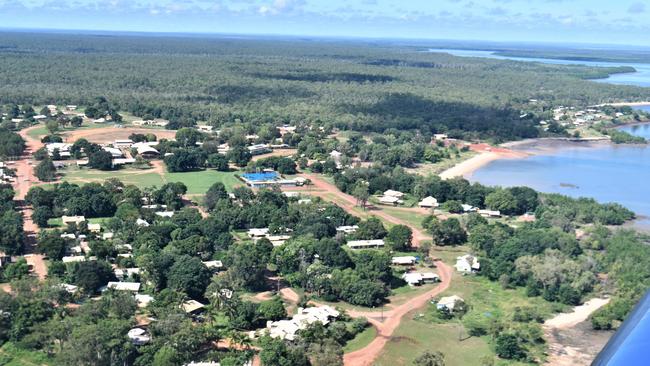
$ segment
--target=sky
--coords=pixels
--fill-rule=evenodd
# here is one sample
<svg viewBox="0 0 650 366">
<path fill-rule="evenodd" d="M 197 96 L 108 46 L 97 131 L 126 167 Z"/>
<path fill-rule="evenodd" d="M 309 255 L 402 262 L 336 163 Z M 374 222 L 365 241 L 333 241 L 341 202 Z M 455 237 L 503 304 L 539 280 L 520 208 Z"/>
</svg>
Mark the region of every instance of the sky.
<svg viewBox="0 0 650 366">
<path fill-rule="evenodd" d="M 621 44 L 650 46 L 650 0 L 216 0 L 0 0 L 0 28 L 25 29 L 103 30 L 116 31 L 206 33 L 354 37 L 465 40 L 514 41 L 569 43 Z"/>
</svg>

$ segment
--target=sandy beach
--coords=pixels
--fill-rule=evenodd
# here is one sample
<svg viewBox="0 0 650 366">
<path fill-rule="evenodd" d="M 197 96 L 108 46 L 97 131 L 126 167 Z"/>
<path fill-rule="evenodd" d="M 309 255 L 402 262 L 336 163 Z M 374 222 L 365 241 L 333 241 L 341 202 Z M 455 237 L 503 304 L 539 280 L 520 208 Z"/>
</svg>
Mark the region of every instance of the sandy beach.
<svg viewBox="0 0 650 366">
<path fill-rule="evenodd" d="M 531 155 L 525 152 L 509 151 L 507 152 L 484 152 L 462 162 L 451 168 L 446 170 L 438 175 L 443 179 L 452 179 L 460 176 L 461 177 L 468 178 L 477 170 L 493 161 L 501 159 L 513 159 L 522 158 Z"/>
</svg>

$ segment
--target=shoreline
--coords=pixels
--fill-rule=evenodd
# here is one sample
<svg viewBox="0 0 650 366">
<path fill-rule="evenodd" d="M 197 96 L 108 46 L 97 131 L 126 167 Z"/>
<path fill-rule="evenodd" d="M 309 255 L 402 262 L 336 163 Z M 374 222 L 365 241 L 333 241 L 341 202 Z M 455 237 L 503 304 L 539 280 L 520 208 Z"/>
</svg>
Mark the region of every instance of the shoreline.
<svg viewBox="0 0 650 366">
<path fill-rule="evenodd" d="M 438 174 L 443 180 L 459 177 L 468 178 L 472 176 L 474 172 L 494 161 L 505 159 L 521 159 L 542 154 L 551 154 L 561 149 L 574 147 L 591 148 L 614 147 L 627 144 L 614 144 L 609 137 L 577 138 L 563 137 L 548 137 L 544 138 L 535 138 L 509 142 L 498 145 L 497 147 L 507 151 L 485 151 L 453 166 Z M 636 125 L 650 124 L 650 122 L 639 122 L 632 124 L 624 124 L 613 128 Z"/>
<path fill-rule="evenodd" d="M 466 178 L 472 175 L 477 170 L 494 161 L 504 159 L 517 159 L 524 158 L 533 154 L 513 151 L 508 153 L 500 152 L 484 152 L 470 158 L 440 173 L 439 176 L 444 180 L 460 177 Z"/>
</svg>

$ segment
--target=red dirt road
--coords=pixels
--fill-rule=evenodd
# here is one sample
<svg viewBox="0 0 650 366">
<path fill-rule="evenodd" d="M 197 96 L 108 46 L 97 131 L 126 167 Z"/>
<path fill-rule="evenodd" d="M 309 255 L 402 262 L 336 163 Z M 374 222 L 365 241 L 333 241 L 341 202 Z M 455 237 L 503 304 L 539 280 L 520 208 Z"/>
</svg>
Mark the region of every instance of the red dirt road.
<svg viewBox="0 0 650 366">
<path fill-rule="evenodd" d="M 367 366 L 372 365 L 381 353 L 384 347 L 400 324 L 403 317 L 416 310 L 423 307 L 434 297 L 448 289 L 451 283 L 452 275 L 452 268 L 441 261 L 437 261 L 436 263 L 441 282 L 438 286 L 431 290 L 415 297 L 403 304 L 383 313 L 379 312 L 347 311 L 351 317 L 366 317 L 377 329 L 378 335 L 369 345 L 359 350 L 344 355 L 344 364 L 351 366 Z M 300 174 L 304 177 L 311 180 L 315 191 L 310 190 L 309 194 L 324 198 L 327 193 L 334 193 L 342 202 L 335 202 L 351 214 L 357 214 L 354 210 L 357 201 L 354 197 L 340 191 L 330 183 L 313 174 Z M 409 226 L 413 232 L 413 244 L 416 248 L 424 241 L 430 239 L 419 229 L 381 210 L 372 211 L 372 214 L 394 224 Z"/>
<path fill-rule="evenodd" d="M 42 255 L 36 253 L 36 237 L 38 233 L 38 226 L 31 220 L 32 209 L 24 204 L 24 199 L 31 186 L 38 184 L 38 179 L 34 176 L 33 166 L 28 163 L 33 161 L 32 157 L 34 152 L 44 145 L 38 140 L 33 139 L 27 134 L 30 130 L 41 127 L 38 124 L 37 126 L 22 130 L 19 133 L 26 142 L 26 149 L 21 159 L 16 162 L 16 171 L 17 179 L 14 187 L 16 191 L 16 197 L 22 213 L 24 221 L 23 229 L 25 234 L 25 260 L 33 267 L 33 273 L 37 275 L 40 280 L 45 280 L 47 273 L 47 268 Z"/>
</svg>

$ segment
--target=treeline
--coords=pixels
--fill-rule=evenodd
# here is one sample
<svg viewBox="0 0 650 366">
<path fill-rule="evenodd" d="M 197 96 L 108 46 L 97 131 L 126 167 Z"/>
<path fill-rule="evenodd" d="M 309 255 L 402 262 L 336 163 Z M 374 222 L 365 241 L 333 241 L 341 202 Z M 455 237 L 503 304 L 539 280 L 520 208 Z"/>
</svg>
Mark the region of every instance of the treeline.
<svg viewBox="0 0 650 366">
<path fill-rule="evenodd" d="M 11 185 L 5 184 L 0 184 L 0 231 L 3 235 L 0 235 L 0 251 L 7 255 L 15 255 L 22 254 L 24 242 L 23 223 L 23 216 L 17 211 L 14 199 L 15 193 Z"/>
<path fill-rule="evenodd" d="M 5 128 L 0 127 L 0 158 L 18 157 L 22 154 L 25 148 L 25 142 L 20 135 Z"/>
<path fill-rule="evenodd" d="M 58 35 L 5 33 L 0 35 L 0 61 L 4 66 L 0 75 L 6 81 L 0 88 L 4 102 L 22 105 L 69 104 L 88 106 L 90 115 L 109 115 L 116 110 L 129 112 L 141 118 L 162 118 L 170 120 L 170 128 L 188 127 L 202 120 L 219 127 L 240 123 L 283 123 L 338 126 L 345 129 L 382 132 L 388 128 L 417 129 L 467 138 L 484 137 L 499 141 L 536 136 L 539 117 L 520 118 L 521 110 L 542 112 L 543 106 L 560 105 L 591 105 L 619 99 L 647 99 L 650 95 L 642 88 L 593 83 L 582 80 L 603 71 L 580 66 L 551 65 L 454 57 L 444 54 L 418 52 L 412 48 L 382 44 L 242 39 L 234 44 L 232 40 L 207 37 L 98 37 L 90 35 Z M 96 104 L 98 95 L 111 101 L 109 108 Z M 539 105 L 530 107 L 529 99 L 538 99 Z"/>
</svg>

